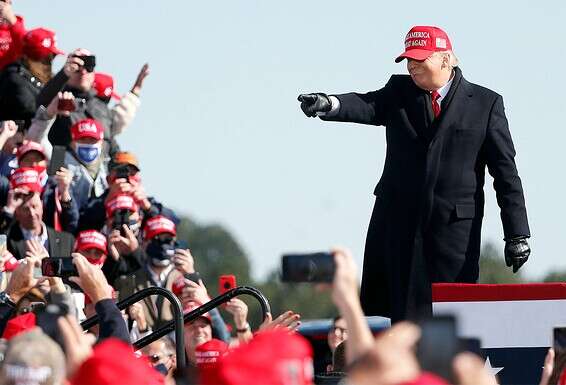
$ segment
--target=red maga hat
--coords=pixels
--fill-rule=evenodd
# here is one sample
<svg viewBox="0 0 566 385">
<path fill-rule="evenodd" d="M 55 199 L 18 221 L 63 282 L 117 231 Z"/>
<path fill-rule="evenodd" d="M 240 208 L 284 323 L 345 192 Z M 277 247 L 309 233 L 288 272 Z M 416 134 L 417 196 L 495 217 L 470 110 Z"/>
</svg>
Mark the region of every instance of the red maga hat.
<svg viewBox="0 0 566 385">
<path fill-rule="evenodd" d="M 18 160 L 20 159 L 26 154 L 32 151 L 35 151 L 41 154 L 45 160 L 47 158 L 44 147 L 39 143 L 34 141 L 28 140 L 24 140 L 23 144 L 19 147 L 17 151 L 16 156 Z"/>
<path fill-rule="evenodd" d="M 104 73 L 96 72 L 95 75 L 93 86 L 96 91 L 98 97 L 105 99 L 110 98 L 114 98 L 119 100 L 121 99 L 120 95 L 115 92 L 114 84 L 114 80 L 112 76 L 108 74 Z"/>
<path fill-rule="evenodd" d="M 34 60 L 43 60 L 51 54 L 57 55 L 65 53 L 56 47 L 56 40 L 55 33 L 49 29 L 41 28 L 37 28 L 32 30 L 31 30 L 24 36 L 23 43 L 23 53 L 27 56 Z"/>
<path fill-rule="evenodd" d="M 106 255 L 107 249 L 107 240 L 105 236 L 101 233 L 95 230 L 86 230 L 80 232 L 77 237 L 75 244 L 75 251 L 82 251 L 90 249 L 97 249 L 101 251 Z"/>
<path fill-rule="evenodd" d="M 259 332 L 248 344 L 241 345 L 229 352 L 219 363 L 215 376 L 218 384 L 227 385 L 309 385 L 313 384 L 312 348 L 306 339 L 297 334 L 291 334 L 287 331 L 281 330 Z M 205 380 L 203 382 L 210 383 Z"/>
<path fill-rule="evenodd" d="M 37 169 L 29 167 L 21 167 L 16 169 L 10 177 L 10 189 L 26 189 L 31 192 L 35 192 L 40 193 L 43 191 L 43 186 L 41 182 L 41 176 Z"/>
<path fill-rule="evenodd" d="M 217 365 L 228 350 L 228 345 L 223 341 L 214 338 L 204 343 L 199 345 L 195 349 L 195 353 L 196 363 L 199 368 L 204 369 L 215 367 Z"/>
<path fill-rule="evenodd" d="M 134 199 L 131 195 L 123 194 L 116 194 L 113 198 L 108 200 L 105 204 L 106 212 L 108 219 L 112 216 L 116 210 L 124 209 L 128 210 L 132 212 L 138 212 L 138 206 Z"/>
<path fill-rule="evenodd" d="M 163 233 L 168 233 L 176 237 L 176 227 L 175 223 L 168 218 L 162 215 L 158 215 L 151 218 L 147 220 L 144 229 L 145 240 L 150 239 L 156 236 Z"/>
<path fill-rule="evenodd" d="M 396 58 L 395 62 L 399 62 L 406 58 L 422 61 L 430 57 L 435 52 L 452 50 L 452 46 L 447 34 L 440 28 L 433 26 L 414 26 L 408 33 L 405 38 L 405 51 Z"/>
<path fill-rule="evenodd" d="M 115 338 L 108 338 L 94 347 L 91 355 L 84 361 L 70 380 L 71 385 L 160 385 L 164 385 L 164 377 L 151 366 L 145 357 L 137 358 L 132 349 L 128 344 Z"/>
<path fill-rule="evenodd" d="M 34 328 L 36 325 L 36 317 L 34 312 L 30 312 L 15 317 L 11 319 L 7 322 L 6 326 L 2 335 L 2 338 L 9 340 L 19 334 L 27 331 Z"/>
<path fill-rule="evenodd" d="M 94 119 L 87 118 L 89 119 L 84 119 L 77 122 L 71 126 L 71 136 L 73 141 L 84 138 L 93 138 L 97 140 L 102 140 L 104 136 L 104 128 L 100 122 Z"/>
</svg>

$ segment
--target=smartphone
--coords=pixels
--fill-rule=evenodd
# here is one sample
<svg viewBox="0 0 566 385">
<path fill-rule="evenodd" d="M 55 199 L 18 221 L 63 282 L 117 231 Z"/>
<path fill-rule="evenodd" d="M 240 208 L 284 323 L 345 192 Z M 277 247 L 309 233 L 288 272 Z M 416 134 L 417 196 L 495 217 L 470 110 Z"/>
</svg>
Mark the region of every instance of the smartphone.
<svg viewBox="0 0 566 385">
<path fill-rule="evenodd" d="M 188 273 L 184 274 L 184 277 L 189 280 L 193 282 L 198 283 L 201 278 L 200 274 L 197 272 L 193 272 L 195 273 Z"/>
<path fill-rule="evenodd" d="M 71 112 L 76 110 L 77 108 L 75 101 L 71 99 L 60 99 L 58 102 L 58 110 L 63 111 L 69 111 Z"/>
<path fill-rule="evenodd" d="M 76 55 L 74 56 L 80 59 L 84 62 L 83 66 L 87 72 L 94 72 L 94 71 L 96 64 L 96 57 L 93 55 Z"/>
<path fill-rule="evenodd" d="M 54 176 L 61 167 L 65 167 L 66 147 L 62 146 L 53 146 L 51 158 L 49 162 L 49 166 L 47 172 L 49 176 Z"/>
<path fill-rule="evenodd" d="M 326 252 L 320 252 L 308 254 L 288 254 L 282 256 L 282 282 L 332 282 L 333 280 L 335 269 L 334 257 L 332 253 Z"/>
<path fill-rule="evenodd" d="M 461 352 L 470 352 L 475 354 L 480 357 L 484 357 L 481 351 L 481 341 L 479 338 L 475 338 L 461 337 L 459 340 L 460 349 L 458 350 Z"/>
<path fill-rule="evenodd" d="M 417 344 L 416 357 L 423 371 L 429 371 L 443 378 L 450 383 L 454 383 L 454 378 L 452 370 L 452 362 L 455 355 L 460 351 L 460 343 L 457 334 L 455 316 L 439 316 L 422 320 L 418 323 L 421 329 L 421 336 L 420 340 Z"/>
<path fill-rule="evenodd" d="M 78 272 L 74 264 L 72 263 L 73 259 L 69 256 L 70 257 L 56 257 L 44 258 L 42 261 L 41 271 L 43 276 L 48 277 L 55 277 L 68 278 L 72 276 L 78 276 Z"/>
<path fill-rule="evenodd" d="M 236 288 L 236 279 L 235 275 L 221 275 L 219 278 L 219 286 L 218 284 L 219 291 L 219 295 L 221 295 L 235 288 Z"/>
</svg>

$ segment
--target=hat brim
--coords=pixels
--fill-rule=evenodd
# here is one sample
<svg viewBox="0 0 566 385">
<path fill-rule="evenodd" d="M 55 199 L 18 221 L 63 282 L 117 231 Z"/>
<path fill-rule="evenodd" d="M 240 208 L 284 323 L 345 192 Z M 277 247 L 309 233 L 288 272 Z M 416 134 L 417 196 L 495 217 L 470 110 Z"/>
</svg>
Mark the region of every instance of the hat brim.
<svg viewBox="0 0 566 385">
<path fill-rule="evenodd" d="M 106 255 L 107 251 L 104 247 L 98 244 L 94 243 L 86 243 L 77 248 L 77 250 L 78 252 L 83 251 L 85 251 L 89 249 L 96 249 L 102 252 Z"/>
<path fill-rule="evenodd" d="M 431 56 L 434 52 L 434 51 L 427 50 L 421 49 L 413 49 L 406 51 L 399 55 L 395 60 L 396 63 L 402 62 L 401 61 L 406 58 L 420 61 L 424 60 Z"/>
<path fill-rule="evenodd" d="M 65 55 L 65 52 L 55 47 L 54 46 L 51 50 L 51 54 L 52 53 L 56 55 Z"/>
</svg>

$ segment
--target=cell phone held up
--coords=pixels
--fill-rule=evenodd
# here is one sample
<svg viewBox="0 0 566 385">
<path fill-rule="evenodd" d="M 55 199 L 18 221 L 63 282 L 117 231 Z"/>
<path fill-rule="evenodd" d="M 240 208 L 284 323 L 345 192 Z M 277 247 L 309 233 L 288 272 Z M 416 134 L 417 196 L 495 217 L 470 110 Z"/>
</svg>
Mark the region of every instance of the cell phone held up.
<svg viewBox="0 0 566 385">
<path fill-rule="evenodd" d="M 329 283 L 333 281 L 335 270 L 334 254 L 327 252 L 319 252 L 307 254 L 287 254 L 282 256 L 282 282 L 294 282 Z"/>
<path fill-rule="evenodd" d="M 96 64 L 96 57 L 93 55 L 75 55 L 75 56 L 83 61 L 83 68 L 88 72 L 94 72 L 94 71 Z"/>
<path fill-rule="evenodd" d="M 417 359 L 423 371 L 428 371 L 438 375 L 453 384 L 454 377 L 452 370 L 452 363 L 455 356 L 460 350 L 461 343 L 457 335 L 457 327 L 455 317 L 446 315 L 433 317 L 422 320 L 418 323 L 421 329 L 421 337 L 417 345 L 416 353 Z"/>
<path fill-rule="evenodd" d="M 236 288 L 236 279 L 235 275 L 221 275 L 219 278 L 219 282 L 218 286 L 219 294 L 221 295 L 235 288 Z"/>
<path fill-rule="evenodd" d="M 68 278 L 72 276 L 78 276 L 78 272 L 75 266 L 72 261 L 73 261 L 72 257 L 51 257 L 42 259 L 42 264 L 41 268 L 43 276 L 48 277 L 53 277 Z"/>
</svg>

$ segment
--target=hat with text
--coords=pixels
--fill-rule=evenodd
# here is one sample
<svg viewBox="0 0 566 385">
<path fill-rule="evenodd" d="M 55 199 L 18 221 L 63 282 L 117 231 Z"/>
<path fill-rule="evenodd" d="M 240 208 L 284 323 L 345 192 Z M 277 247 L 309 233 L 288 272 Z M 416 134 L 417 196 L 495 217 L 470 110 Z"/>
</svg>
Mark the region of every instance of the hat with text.
<svg viewBox="0 0 566 385">
<path fill-rule="evenodd" d="M 94 119 L 87 118 L 77 122 L 71 126 L 71 135 L 73 142 L 79 139 L 88 138 L 92 138 L 98 140 L 102 140 L 104 136 L 104 128 L 100 122 Z"/>
<path fill-rule="evenodd" d="M 166 217 L 161 215 L 157 215 L 147 220 L 144 230 L 145 240 L 150 239 L 154 237 L 159 234 L 166 233 L 176 236 L 176 228 L 175 223 Z"/>
<path fill-rule="evenodd" d="M 120 210 L 127 210 L 131 212 L 138 212 L 138 206 L 132 196 L 127 194 L 118 194 L 111 198 L 107 200 L 105 204 L 107 218 L 109 218 L 113 215 L 115 211 Z"/>
<path fill-rule="evenodd" d="M 447 51 L 452 50 L 452 46 L 447 34 L 440 28 L 433 26 L 414 26 L 408 33 L 405 38 L 405 51 L 396 58 L 395 62 L 399 62 L 406 58 L 421 61 L 426 59 L 431 56 L 434 52 Z"/>
<path fill-rule="evenodd" d="M 43 190 L 43 186 L 41 182 L 41 176 L 36 168 L 28 167 L 23 167 L 16 169 L 10 177 L 10 189 L 24 189 L 30 192 L 34 192 L 41 193 Z"/>
<path fill-rule="evenodd" d="M 75 250 L 81 252 L 90 249 L 97 249 L 105 253 L 107 252 L 107 240 L 105 236 L 101 233 L 95 230 L 86 230 L 80 232 L 77 237 L 75 244 Z"/>
</svg>

